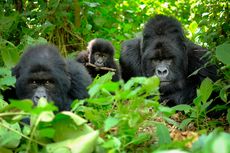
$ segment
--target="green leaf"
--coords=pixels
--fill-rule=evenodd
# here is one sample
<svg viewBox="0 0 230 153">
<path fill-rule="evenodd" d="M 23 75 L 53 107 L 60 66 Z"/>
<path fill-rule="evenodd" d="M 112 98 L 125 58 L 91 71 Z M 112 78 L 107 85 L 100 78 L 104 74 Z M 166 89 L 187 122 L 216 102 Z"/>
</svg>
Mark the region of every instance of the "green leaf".
<svg viewBox="0 0 230 153">
<path fill-rule="evenodd" d="M 21 132 L 21 130 L 19 124 L 17 123 L 10 124 L 3 120 L 1 120 L 0 123 L 0 147 L 15 148 L 18 146 L 22 137 L 18 134 L 13 131 L 8 129 L 9 128 L 14 130 L 19 132 L 20 134 Z M 6 128 L 7 126 L 8 128 Z"/>
<path fill-rule="evenodd" d="M 203 80 L 200 87 L 199 94 L 201 95 L 201 99 L 203 103 L 206 103 L 211 94 L 213 90 L 213 86 L 212 81 L 208 78 L 207 78 Z"/>
<path fill-rule="evenodd" d="M 31 111 L 33 106 L 33 102 L 30 100 L 10 100 L 11 103 L 10 106 L 15 107 L 26 112 L 30 112 Z"/>
<path fill-rule="evenodd" d="M 229 125 L 230 123 L 230 107 L 227 112 L 227 119 Z"/>
<path fill-rule="evenodd" d="M 175 113 L 175 110 L 172 108 L 167 107 L 162 105 L 159 106 L 159 111 L 163 113 L 168 116 L 170 116 Z"/>
<path fill-rule="evenodd" d="M 173 150 L 167 150 L 163 151 L 165 150 L 159 151 L 155 151 L 152 153 L 188 153 L 190 152 L 179 150 L 180 149 L 175 149 Z"/>
<path fill-rule="evenodd" d="M 45 129 L 38 130 L 39 136 L 40 137 L 54 138 L 53 137 L 55 133 L 55 130 L 52 128 L 43 128 Z"/>
<path fill-rule="evenodd" d="M 173 107 L 172 108 L 177 111 L 184 111 L 185 113 L 186 114 L 191 111 L 192 107 L 189 105 L 183 104 L 179 104 L 181 105 L 177 105 Z"/>
<path fill-rule="evenodd" d="M 55 117 L 53 112 L 51 111 L 43 111 L 45 112 L 41 112 L 41 114 L 39 116 L 41 121 L 46 122 L 51 122 L 54 118 Z"/>
<path fill-rule="evenodd" d="M 121 141 L 117 138 L 115 137 L 113 137 L 111 138 L 103 144 L 103 147 L 106 148 L 111 148 L 120 149 L 121 145 Z"/>
<path fill-rule="evenodd" d="M 93 98 L 88 99 L 87 102 L 99 105 L 107 105 L 113 103 L 113 97 L 111 96 L 112 97 L 107 97 Z"/>
<path fill-rule="evenodd" d="M 108 91 L 113 92 L 119 89 L 119 82 L 108 82 L 110 83 L 106 83 L 102 86 Z"/>
<path fill-rule="evenodd" d="M 230 85 L 223 87 L 220 91 L 219 95 L 222 101 L 223 100 L 225 102 L 227 102 L 228 98 L 227 99 L 228 95 L 228 91 L 227 93 L 228 89 L 229 91 Z"/>
<path fill-rule="evenodd" d="M 120 121 L 116 118 L 112 117 L 108 117 L 105 121 L 104 126 L 104 130 L 105 132 L 109 131 L 112 127 L 116 126 L 119 122 Z"/>
<path fill-rule="evenodd" d="M 179 128 L 182 129 L 183 129 L 192 121 L 194 120 L 192 118 L 188 118 L 184 120 L 183 120 L 180 125 Z"/>
<path fill-rule="evenodd" d="M 0 98 L 0 109 L 2 109 L 7 106 L 8 106 L 8 103 L 4 101 L 4 100 Z"/>
<path fill-rule="evenodd" d="M 193 102 L 196 106 L 200 108 L 201 104 L 201 98 L 203 98 L 199 95 L 197 95 L 197 96 L 193 101 Z"/>
<path fill-rule="evenodd" d="M 73 120 L 76 125 L 81 125 L 87 122 L 86 120 L 75 114 L 71 112 L 67 111 L 64 111 L 62 112 L 56 116 L 56 117 L 60 119 L 61 116 L 65 117 L 64 116 L 71 118 L 69 119 L 72 119 L 72 122 Z"/>
<path fill-rule="evenodd" d="M 189 25 L 189 29 L 193 35 L 194 34 L 195 34 L 196 31 L 198 27 L 198 23 L 197 25 L 196 21 L 194 21 Z"/>
<path fill-rule="evenodd" d="M 216 55 L 218 59 L 219 60 L 225 64 L 230 65 L 230 45 L 229 43 L 225 43 L 216 47 Z"/>
<path fill-rule="evenodd" d="M 139 144 L 140 144 L 147 141 L 151 138 L 150 134 L 145 133 L 141 133 L 137 135 L 139 136 L 137 137 L 135 137 L 132 141 L 132 143 L 136 145 Z"/>
<path fill-rule="evenodd" d="M 94 130 L 88 125 L 84 123 L 88 122 L 77 115 L 70 112 L 65 111 L 58 114 L 57 114 L 54 120 L 52 125 L 55 130 L 54 141 L 63 141 L 63 140 L 75 138 L 86 134 L 91 132 Z"/>
<path fill-rule="evenodd" d="M 101 88 L 103 88 L 103 85 L 108 82 L 111 81 L 112 77 L 114 74 L 114 72 L 110 72 L 100 77 L 96 77 L 93 82 L 89 87 L 89 91 L 88 92 L 90 96 L 90 97 L 94 97 L 96 94 L 100 92 Z"/>
<path fill-rule="evenodd" d="M 17 49 L 18 48 L 5 48 L 5 49 L 1 51 L 2 58 L 4 62 L 5 66 L 9 67 L 7 68 L 13 68 L 11 67 L 15 66 L 19 59 L 19 53 Z"/>
<path fill-rule="evenodd" d="M 7 76 L 3 78 L 0 78 L 0 87 L 4 85 L 9 86 L 13 86 L 16 82 L 16 78 L 11 76 Z"/>
<path fill-rule="evenodd" d="M 149 78 L 144 81 L 144 87 L 147 92 L 152 93 L 157 92 L 159 87 L 160 81 L 160 79 L 158 78 L 159 77 L 153 76 Z"/>
<path fill-rule="evenodd" d="M 13 151 L 9 149 L 3 148 L 0 147 L 0 153 L 13 153 Z"/>
<path fill-rule="evenodd" d="M 131 112 L 131 117 L 128 122 L 130 127 L 131 127 L 131 128 L 136 126 L 138 122 L 141 118 L 140 114 L 137 112 L 133 112 L 132 114 Z"/>
<path fill-rule="evenodd" d="M 220 151 L 220 147 L 221 149 L 221 153 L 229 153 L 230 151 L 230 134 L 228 133 L 220 133 L 217 137 L 212 140 L 214 141 L 212 145 L 210 145 L 211 149 L 212 147 L 211 152 L 215 153 L 219 153 Z"/>
<path fill-rule="evenodd" d="M 163 124 L 159 123 L 160 124 L 156 124 L 156 133 L 159 140 L 158 142 L 160 146 L 161 145 L 172 143 L 171 142 L 171 140 L 169 132 L 167 127 Z"/>
<path fill-rule="evenodd" d="M 51 144 L 46 145 L 46 152 L 49 153 L 59 152 L 62 153 L 91 153 L 94 151 L 95 147 L 96 144 L 99 136 L 99 132 L 98 131 L 94 131 L 90 133 L 89 133 L 73 139 L 70 139 L 63 141 Z"/>
</svg>

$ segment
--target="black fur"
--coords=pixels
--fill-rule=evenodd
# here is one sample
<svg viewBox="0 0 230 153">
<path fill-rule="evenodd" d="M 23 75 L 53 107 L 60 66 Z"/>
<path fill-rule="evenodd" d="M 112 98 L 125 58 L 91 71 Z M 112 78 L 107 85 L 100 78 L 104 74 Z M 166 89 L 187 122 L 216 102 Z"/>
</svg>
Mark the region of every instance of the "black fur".
<svg viewBox="0 0 230 153">
<path fill-rule="evenodd" d="M 47 99 L 54 102 L 58 107 L 60 111 L 65 110 L 69 110 L 72 100 L 77 99 L 82 99 L 88 97 L 88 93 L 86 88 L 91 82 L 91 78 L 87 71 L 82 64 L 78 63 L 75 61 L 66 61 L 59 53 L 57 48 L 53 46 L 49 45 L 40 45 L 31 47 L 23 54 L 19 63 L 13 69 L 13 75 L 16 76 L 16 94 L 19 99 L 30 99 L 34 100 L 34 96 L 35 92 L 38 88 L 38 86 L 44 89 L 47 94 Z M 48 83 L 44 82 L 48 80 Z"/>
<path fill-rule="evenodd" d="M 94 78 L 98 75 L 101 76 L 107 73 L 108 73 L 109 70 L 104 70 L 100 69 L 100 66 L 97 68 L 91 66 L 87 66 L 87 63 L 90 63 L 96 65 L 94 56 L 96 52 L 106 55 L 107 58 L 103 64 L 103 67 L 106 67 L 111 68 L 116 70 L 114 75 L 112 79 L 112 81 L 118 81 L 120 78 L 120 71 L 117 65 L 114 60 L 114 48 L 112 44 L 108 41 L 103 39 L 94 39 L 90 41 L 87 48 L 87 51 L 83 51 L 79 53 L 76 60 L 81 63 L 83 63 L 86 67 L 91 76 Z"/>
<path fill-rule="evenodd" d="M 169 74 L 166 79 L 171 82 L 164 86 L 162 81 L 160 87 L 161 97 L 161 101 L 168 101 L 168 105 L 172 105 L 184 103 L 191 103 L 196 94 L 196 89 L 197 87 L 205 77 L 209 77 L 214 80 L 216 80 L 216 70 L 215 66 L 204 67 L 208 60 L 201 57 L 208 51 L 195 44 L 190 41 L 185 37 L 182 29 L 180 23 L 176 19 L 162 15 L 158 15 L 148 21 L 144 28 L 142 37 L 126 41 L 122 45 L 122 50 L 120 60 L 121 70 L 122 74 L 122 78 L 126 81 L 132 77 L 139 76 L 146 76 L 148 77 L 156 74 L 154 63 L 155 64 L 157 62 L 170 61 L 169 68 Z M 194 71 L 202 67 L 202 69 L 195 75 L 190 76 Z"/>
</svg>

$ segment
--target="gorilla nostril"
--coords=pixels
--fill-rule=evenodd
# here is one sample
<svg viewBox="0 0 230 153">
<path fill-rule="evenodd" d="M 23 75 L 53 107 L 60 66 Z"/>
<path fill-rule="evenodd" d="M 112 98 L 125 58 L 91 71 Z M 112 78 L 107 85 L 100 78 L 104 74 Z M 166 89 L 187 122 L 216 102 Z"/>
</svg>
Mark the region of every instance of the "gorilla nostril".
<svg viewBox="0 0 230 153">
<path fill-rule="evenodd" d="M 163 75 L 167 75 L 168 72 L 166 68 L 162 73 Z"/>
<path fill-rule="evenodd" d="M 160 75 L 161 75 L 161 71 L 159 70 L 157 70 L 157 74 Z"/>
<path fill-rule="evenodd" d="M 157 67 L 156 74 L 157 76 L 162 77 L 166 77 L 168 74 L 168 69 L 166 68 L 159 67 L 158 69 Z"/>
</svg>

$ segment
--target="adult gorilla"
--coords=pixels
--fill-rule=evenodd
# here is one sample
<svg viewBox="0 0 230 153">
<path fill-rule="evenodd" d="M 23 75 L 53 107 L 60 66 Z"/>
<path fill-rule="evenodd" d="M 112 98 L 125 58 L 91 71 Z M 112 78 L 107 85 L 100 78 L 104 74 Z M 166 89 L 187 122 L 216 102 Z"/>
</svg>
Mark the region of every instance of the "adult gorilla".
<svg viewBox="0 0 230 153">
<path fill-rule="evenodd" d="M 168 105 L 172 105 L 184 103 L 190 103 L 194 97 L 196 92 L 196 88 L 205 77 L 209 77 L 215 80 L 216 74 L 216 70 L 214 66 L 205 67 L 205 63 L 207 62 L 207 59 L 201 58 L 207 51 L 191 42 L 185 37 L 182 29 L 180 23 L 176 19 L 162 15 L 158 15 L 153 18 L 147 22 L 143 31 L 143 37 L 127 41 L 122 44 L 122 49 L 120 61 L 122 77 L 126 82 L 130 78 L 136 76 L 150 76 L 157 75 L 160 79 L 160 83 L 161 101 L 165 101 L 168 102 Z M 200 69 L 196 75 L 191 75 L 195 70 Z"/>
<path fill-rule="evenodd" d="M 46 98 L 49 101 L 53 101 L 60 111 L 65 110 L 69 110 L 72 99 L 80 99 L 88 97 L 88 94 L 86 88 L 91 82 L 91 78 L 87 71 L 82 64 L 78 63 L 74 61 L 65 61 L 59 53 L 57 48 L 53 46 L 49 45 L 39 45 L 30 48 L 23 54 L 19 63 L 13 69 L 13 73 L 16 77 L 16 94 L 19 99 L 32 99 L 36 106 L 39 99 L 42 97 Z"/>
</svg>

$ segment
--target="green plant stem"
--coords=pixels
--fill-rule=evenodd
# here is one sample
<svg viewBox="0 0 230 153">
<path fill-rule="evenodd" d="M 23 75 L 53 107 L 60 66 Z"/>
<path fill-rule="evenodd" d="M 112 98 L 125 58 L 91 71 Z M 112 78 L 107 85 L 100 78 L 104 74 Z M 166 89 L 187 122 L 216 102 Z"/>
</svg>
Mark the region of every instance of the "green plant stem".
<svg viewBox="0 0 230 153">
<path fill-rule="evenodd" d="M 42 146 L 46 146 L 47 145 L 34 139 L 31 139 L 31 138 L 27 136 L 12 128 L 5 125 L 0 122 L 0 126 L 1 126 L 10 130 L 11 131 L 15 132 L 16 133 L 24 138 L 25 138 L 40 145 Z M 2 120 L 3 122 L 3 120 L 1 117 L 0 120 Z"/>
<path fill-rule="evenodd" d="M 35 131 L 40 121 L 41 115 L 39 115 L 38 118 L 37 118 L 35 123 L 32 128 L 29 141 L 28 143 L 26 152 L 29 153 L 29 152 L 31 145 L 32 142 L 31 139 L 32 141 L 35 133 Z"/>
<path fill-rule="evenodd" d="M 10 116 L 17 115 L 26 115 L 24 116 L 29 115 L 31 115 L 29 113 L 17 112 L 9 112 L 7 113 L 0 113 L 0 117 Z"/>
</svg>

